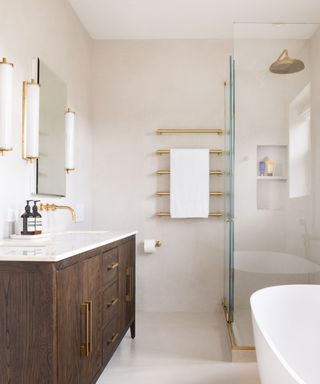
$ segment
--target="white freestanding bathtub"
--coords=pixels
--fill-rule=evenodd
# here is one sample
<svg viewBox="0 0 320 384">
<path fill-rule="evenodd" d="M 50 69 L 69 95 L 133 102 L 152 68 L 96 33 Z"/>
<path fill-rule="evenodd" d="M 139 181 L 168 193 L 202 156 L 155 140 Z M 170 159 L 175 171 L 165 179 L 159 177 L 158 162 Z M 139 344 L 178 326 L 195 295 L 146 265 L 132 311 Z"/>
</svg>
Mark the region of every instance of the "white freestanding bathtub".
<svg viewBox="0 0 320 384">
<path fill-rule="evenodd" d="M 250 297 L 254 334 L 261 384 L 320 384 L 320 285 L 285 285 L 266 288 L 256 292 Z"/>
</svg>

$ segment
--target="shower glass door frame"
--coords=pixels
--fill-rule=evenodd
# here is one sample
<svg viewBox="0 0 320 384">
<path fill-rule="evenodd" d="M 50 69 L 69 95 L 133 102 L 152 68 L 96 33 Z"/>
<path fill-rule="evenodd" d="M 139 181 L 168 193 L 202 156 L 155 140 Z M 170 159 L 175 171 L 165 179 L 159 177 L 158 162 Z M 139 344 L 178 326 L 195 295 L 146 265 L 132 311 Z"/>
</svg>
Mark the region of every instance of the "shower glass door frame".
<svg viewBox="0 0 320 384">
<path fill-rule="evenodd" d="M 229 57 L 229 82 L 226 88 L 227 93 L 226 102 L 227 106 L 226 111 L 226 127 L 225 152 L 226 164 L 225 189 L 229 196 L 225 200 L 225 207 L 226 219 L 225 234 L 226 238 L 225 245 L 225 266 L 226 270 L 225 283 L 225 304 L 227 311 L 227 320 L 229 323 L 233 322 L 234 306 L 234 189 L 235 139 L 235 62 L 232 56 Z"/>
</svg>

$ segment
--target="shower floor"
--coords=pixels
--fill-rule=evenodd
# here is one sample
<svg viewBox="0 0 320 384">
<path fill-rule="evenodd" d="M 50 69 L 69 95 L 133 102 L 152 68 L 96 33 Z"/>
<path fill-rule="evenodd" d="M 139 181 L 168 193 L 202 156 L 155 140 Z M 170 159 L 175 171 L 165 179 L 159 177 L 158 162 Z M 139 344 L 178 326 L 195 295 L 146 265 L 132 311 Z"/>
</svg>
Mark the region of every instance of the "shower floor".
<svg viewBox="0 0 320 384">
<path fill-rule="evenodd" d="M 245 309 L 235 308 L 234 313 L 233 331 L 236 341 L 239 346 L 254 346 L 254 342 L 253 329 L 251 317 L 251 312 L 250 308 Z"/>
</svg>

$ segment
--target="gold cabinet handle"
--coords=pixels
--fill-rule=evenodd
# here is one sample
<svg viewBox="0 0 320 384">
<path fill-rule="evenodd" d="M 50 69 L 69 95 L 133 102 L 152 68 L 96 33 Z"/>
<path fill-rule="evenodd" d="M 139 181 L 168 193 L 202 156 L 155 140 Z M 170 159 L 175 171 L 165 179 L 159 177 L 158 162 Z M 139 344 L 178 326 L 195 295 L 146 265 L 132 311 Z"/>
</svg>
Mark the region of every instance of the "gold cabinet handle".
<svg viewBox="0 0 320 384">
<path fill-rule="evenodd" d="M 88 301 L 89 306 L 90 318 L 90 328 L 89 345 L 89 353 L 92 353 L 93 345 L 93 303 L 90 299 L 90 301 Z"/>
<path fill-rule="evenodd" d="M 83 334 L 84 333 L 84 337 L 85 341 L 80 346 L 80 356 L 83 357 L 87 357 L 89 354 L 89 304 L 86 302 L 81 304 L 80 309 L 81 314 L 84 316 L 84 322 L 82 317 L 81 322 L 83 325 L 84 323 L 84 332 L 81 333 Z"/>
<path fill-rule="evenodd" d="M 92 352 L 92 318 L 93 320 L 92 313 L 92 301 L 87 301 L 83 303 L 82 303 L 80 307 L 81 314 L 84 315 L 84 322 L 82 318 L 81 322 L 82 321 L 84 325 L 84 337 L 85 341 L 80 346 L 80 356 L 83 357 L 88 357 L 90 352 Z"/>
<path fill-rule="evenodd" d="M 126 271 L 126 281 L 127 287 L 126 292 L 127 292 L 125 297 L 127 302 L 131 302 L 132 300 L 132 268 L 128 267 Z"/>
<path fill-rule="evenodd" d="M 119 300 L 119 298 L 113 298 L 107 305 L 108 308 L 116 304 Z"/>
<path fill-rule="evenodd" d="M 114 262 L 106 268 L 108 269 L 106 270 L 112 270 L 118 267 L 119 265 L 119 263 L 118 262 Z"/>
<path fill-rule="evenodd" d="M 107 344 L 109 345 L 114 343 L 118 337 L 119 335 L 120 334 L 116 333 L 111 337 L 112 338 L 108 340 Z"/>
</svg>

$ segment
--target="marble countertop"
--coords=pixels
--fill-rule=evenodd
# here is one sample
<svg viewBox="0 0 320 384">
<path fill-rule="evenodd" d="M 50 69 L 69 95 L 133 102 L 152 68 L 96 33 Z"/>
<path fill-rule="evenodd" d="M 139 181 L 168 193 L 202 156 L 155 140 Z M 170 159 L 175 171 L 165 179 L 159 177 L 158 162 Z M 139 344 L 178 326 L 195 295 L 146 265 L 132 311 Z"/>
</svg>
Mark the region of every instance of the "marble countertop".
<svg viewBox="0 0 320 384">
<path fill-rule="evenodd" d="M 26 245 L 28 240 L 3 240 L 0 246 L 0 261 L 28 261 L 51 262 L 56 262 L 76 255 L 117 241 L 133 235 L 137 235 L 137 231 L 69 231 L 65 232 L 53 234 L 49 240 L 39 240 L 29 245 Z M 19 241 L 23 242 L 21 246 L 17 245 Z"/>
</svg>

